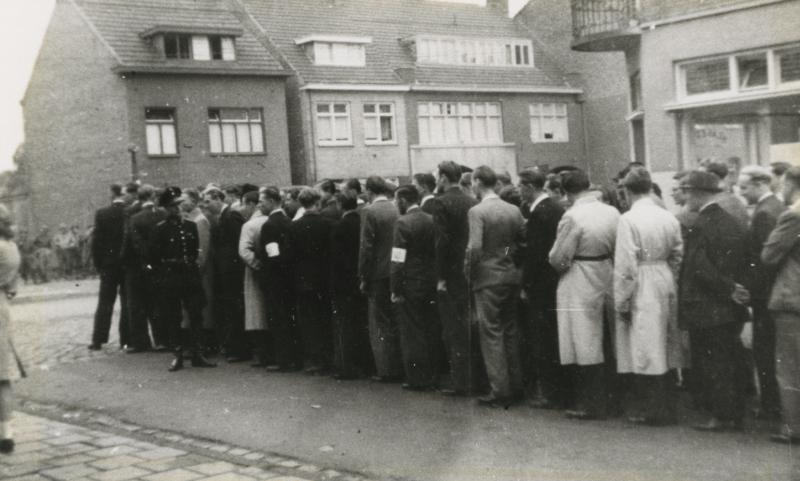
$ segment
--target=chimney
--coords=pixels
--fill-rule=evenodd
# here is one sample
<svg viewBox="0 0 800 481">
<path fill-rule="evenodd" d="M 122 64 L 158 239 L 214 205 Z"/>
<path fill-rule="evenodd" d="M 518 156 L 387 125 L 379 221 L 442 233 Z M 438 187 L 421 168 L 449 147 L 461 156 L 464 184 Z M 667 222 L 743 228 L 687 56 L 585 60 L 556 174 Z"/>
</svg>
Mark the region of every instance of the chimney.
<svg viewBox="0 0 800 481">
<path fill-rule="evenodd" d="M 508 0 L 486 0 L 486 5 L 490 8 L 496 10 L 500 12 L 505 16 L 509 16 L 509 11 Z"/>
</svg>

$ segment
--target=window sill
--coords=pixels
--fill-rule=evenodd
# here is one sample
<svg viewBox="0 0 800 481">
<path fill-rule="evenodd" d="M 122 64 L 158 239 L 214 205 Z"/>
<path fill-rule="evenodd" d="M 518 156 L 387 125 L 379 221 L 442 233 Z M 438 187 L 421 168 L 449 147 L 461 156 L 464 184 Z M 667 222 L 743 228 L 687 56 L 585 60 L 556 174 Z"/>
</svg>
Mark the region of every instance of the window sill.
<svg viewBox="0 0 800 481">
<path fill-rule="evenodd" d="M 355 145 L 351 142 L 346 142 L 348 143 L 318 143 L 317 146 L 320 147 L 352 147 Z"/>
<path fill-rule="evenodd" d="M 536 139 L 530 138 L 531 142 L 535 144 L 565 144 L 570 142 L 569 139 L 563 140 L 548 140 Z"/>
<path fill-rule="evenodd" d="M 377 147 L 384 146 L 397 146 L 400 144 L 396 141 L 386 142 L 384 142 L 365 141 L 365 145 L 368 146 L 379 146 Z"/>
<path fill-rule="evenodd" d="M 209 152 L 210 157 L 247 157 L 262 156 L 266 155 L 266 151 L 262 152 L 258 152 L 236 153 L 213 153 Z"/>
<path fill-rule="evenodd" d="M 175 159 L 180 158 L 180 154 L 147 154 L 148 159 L 149 158 L 156 159 Z"/>
</svg>

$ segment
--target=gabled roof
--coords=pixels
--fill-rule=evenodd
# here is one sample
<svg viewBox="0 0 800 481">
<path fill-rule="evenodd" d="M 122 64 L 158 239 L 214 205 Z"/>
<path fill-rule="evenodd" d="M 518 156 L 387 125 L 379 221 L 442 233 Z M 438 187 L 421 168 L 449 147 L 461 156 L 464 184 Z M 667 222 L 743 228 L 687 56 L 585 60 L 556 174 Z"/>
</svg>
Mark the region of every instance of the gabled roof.
<svg viewBox="0 0 800 481">
<path fill-rule="evenodd" d="M 241 23 L 225 5 L 223 0 L 72 0 L 96 32 L 113 51 L 120 64 L 113 70 L 121 72 L 131 71 L 144 72 L 224 74 L 241 75 L 288 75 L 281 65 L 256 38 L 252 33 L 242 27 Z M 148 40 L 148 36 L 168 30 L 178 32 L 204 34 L 225 33 L 236 36 L 236 61 L 201 61 L 164 59 Z"/>
<path fill-rule="evenodd" d="M 427 0 L 236 0 L 260 27 L 262 38 L 271 43 L 305 84 L 409 85 L 413 88 L 471 88 L 511 90 L 516 87 L 530 89 L 536 87 L 570 88 L 563 74 L 555 63 L 547 59 L 541 47 L 533 40 L 535 67 L 481 67 L 416 65 L 413 52 L 408 48 L 408 40 L 417 35 L 446 35 L 500 38 L 519 38 L 530 39 L 530 35 L 513 21 L 495 9 L 473 5 Z M 315 66 L 296 40 L 308 36 L 332 34 L 371 38 L 372 42 L 366 45 L 366 67 Z"/>
</svg>

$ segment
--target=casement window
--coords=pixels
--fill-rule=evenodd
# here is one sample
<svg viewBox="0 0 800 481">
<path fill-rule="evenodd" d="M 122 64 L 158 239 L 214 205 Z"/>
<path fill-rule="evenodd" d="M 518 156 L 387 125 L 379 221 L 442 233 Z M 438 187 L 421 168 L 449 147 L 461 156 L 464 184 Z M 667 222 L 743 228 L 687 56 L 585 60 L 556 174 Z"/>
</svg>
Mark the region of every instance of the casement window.
<svg viewBox="0 0 800 481">
<path fill-rule="evenodd" d="M 395 112 L 393 103 L 363 103 L 364 135 L 366 144 L 383 144 L 396 142 L 395 131 Z"/>
<path fill-rule="evenodd" d="M 682 62 L 676 64 L 677 94 L 678 99 L 697 100 L 731 97 L 761 92 L 779 91 L 800 86 L 800 46 L 789 46 L 791 47 L 769 48 Z"/>
<path fill-rule="evenodd" d="M 313 42 L 313 57 L 315 65 L 340 66 L 365 66 L 366 61 L 365 54 L 365 46 L 362 44 L 353 44 L 337 42 Z"/>
<path fill-rule="evenodd" d="M 209 145 L 209 149 L 212 154 L 233 154 L 264 153 L 264 135 L 262 115 L 261 109 L 253 108 L 213 108 L 208 110 Z"/>
<path fill-rule="evenodd" d="M 567 105 L 563 103 L 531 103 L 529 107 L 531 137 L 531 141 L 535 143 L 558 142 L 569 142 Z"/>
<path fill-rule="evenodd" d="M 533 66 L 533 50 L 531 41 L 524 39 L 497 39 L 427 36 L 421 36 L 416 39 L 417 63 L 453 65 L 482 66 L 514 66 L 529 67 Z"/>
<path fill-rule="evenodd" d="M 228 36 L 208 35 L 170 34 L 165 34 L 163 39 L 164 45 L 164 54 L 167 59 L 190 59 L 202 61 L 219 60 L 231 61 L 235 59 L 235 45 L 233 37 Z"/>
<path fill-rule="evenodd" d="M 418 119 L 420 144 L 425 145 L 495 144 L 503 141 L 501 106 L 498 102 L 423 102 L 418 104 Z"/>
<path fill-rule="evenodd" d="M 350 105 L 346 102 L 323 102 L 316 104 L 316 125 L 317 141 L 320 146 L 340 145 L 352 145 L 352 138 L 350 112 Z"/>
<path fill-rule="evenodd" d="M 175 117 L 175 109 L 169 108 L 145 108 L 145 114 L 147 153 L 151 156 L 174 156 L 178 154 L 177 149 L 177 137 Z"/>
</svg>

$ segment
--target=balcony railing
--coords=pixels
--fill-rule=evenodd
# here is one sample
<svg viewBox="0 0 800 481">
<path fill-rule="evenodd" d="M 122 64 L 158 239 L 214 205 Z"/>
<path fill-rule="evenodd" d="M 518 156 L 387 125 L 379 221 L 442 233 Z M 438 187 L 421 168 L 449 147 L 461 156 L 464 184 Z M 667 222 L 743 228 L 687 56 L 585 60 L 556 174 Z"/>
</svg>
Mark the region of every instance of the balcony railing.
<svg viewBox="0 0 800 481">
<path fill-rule="evenodd" d="M 571 4 L 573 27 L 573 38 L 576 43 L 584 42 L 599 35 L 611 34 L 628 30 L 631 25 L 636 22 L 637 14 L 637 0 L 571 0 Z"/>
</svg>

